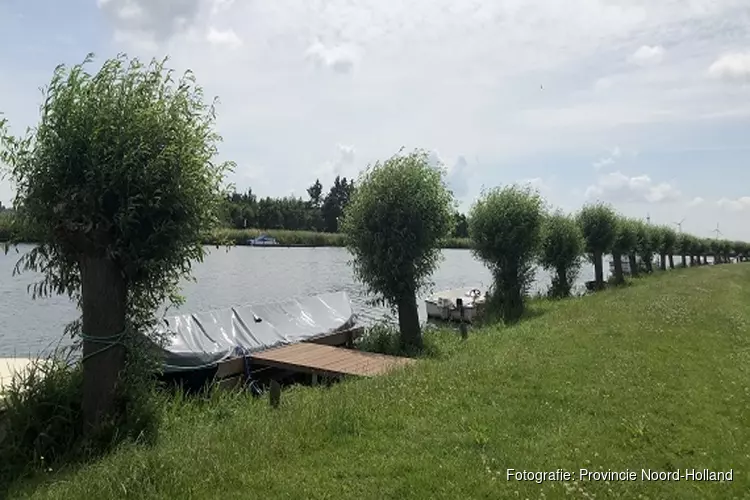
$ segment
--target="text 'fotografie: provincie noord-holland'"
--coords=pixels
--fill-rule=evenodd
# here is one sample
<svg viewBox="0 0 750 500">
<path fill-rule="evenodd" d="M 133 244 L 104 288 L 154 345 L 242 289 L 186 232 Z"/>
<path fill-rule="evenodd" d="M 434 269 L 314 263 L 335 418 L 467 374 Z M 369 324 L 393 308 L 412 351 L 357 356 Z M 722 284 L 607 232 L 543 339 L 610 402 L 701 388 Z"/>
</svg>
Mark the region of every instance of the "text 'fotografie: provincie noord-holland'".
<svg viewBox="0 0 750 500">
<path fill-rule="evenodd" d="M 733 478 L 733 470 L 723 471 L 714 471 L 707 469 L 685 469 L 674 471 L 659 471 L 650 469 L 632 470 L 628 469 L 620 471 L 606 470 L 593 471 L 586 469 L 580 469 L 576 472 L 560 469 L 553 471 L 535 471 L 507 469 L 507 480 L 524 481 L 540 483 L 546 482 L 565 481 L 683 481 L 710 482 L 731 482 Z"/>
</svg>

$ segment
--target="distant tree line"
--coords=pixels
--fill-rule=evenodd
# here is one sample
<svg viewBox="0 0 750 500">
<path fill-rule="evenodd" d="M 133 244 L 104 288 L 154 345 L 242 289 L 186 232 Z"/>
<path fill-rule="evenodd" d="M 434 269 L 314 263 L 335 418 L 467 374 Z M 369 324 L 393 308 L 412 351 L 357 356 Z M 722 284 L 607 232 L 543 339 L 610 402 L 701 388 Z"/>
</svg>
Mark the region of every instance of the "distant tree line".
<svg viewBox="0 0 750 500">
<path fill-rule="evenodd" d="M 345 177 L 337 176 L 326 194 L 319 178 L 307 189 L 307 199 L 291 196 L 275 198 L 271 197 L 259 198 L 250 188 L 245 192 L 233 192 L 227 195 L 225 202 L 224 220 L 228 226 L 236 229 L 249 228 L 315 231 L 333 233 L 339 232 L 341 218 L 356 189 L 354 181 Z M 452 216 L 451 237 L 464 238 L 468 237 L 468 223 L 465 214 L 454 211 Z"/>
</svg>

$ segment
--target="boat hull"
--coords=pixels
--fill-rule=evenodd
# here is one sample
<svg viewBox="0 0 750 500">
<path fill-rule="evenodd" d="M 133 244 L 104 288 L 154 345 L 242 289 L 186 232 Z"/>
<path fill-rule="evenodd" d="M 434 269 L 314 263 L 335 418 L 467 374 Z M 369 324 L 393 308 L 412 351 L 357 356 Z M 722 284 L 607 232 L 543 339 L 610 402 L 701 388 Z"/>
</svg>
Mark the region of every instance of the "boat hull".
<svg viewBox="0 0 750 500">
<path fill-rule="evenodd" d="M 425 301 L 426 312 L 429 319 L 436 319 L 446 321 L 461 322 L 459 321 L 471 322 L 475 321 L 485 301 L 485 297 L 477 288 L 466 288 L 462 289 L 450 290 L 437 293 L 435 296 Z M 463 300 L 463 319 L 461 312 L 457 306 L 457 299 Z"/>
<path fill-rule="evenodd" d="M 166 338 L 166 345 L 162 346 L 165 373 L 201 370 L 213 367 L 224 361 L 274 347 L 322 338 L 352 328 L 355 322 L 355 316 L 348 295 L 343 291 L 263 305 L 247 305 L 200 313 L 179 315 L 168 318 L 157 330 L 157 334 Z"/>
</svg>

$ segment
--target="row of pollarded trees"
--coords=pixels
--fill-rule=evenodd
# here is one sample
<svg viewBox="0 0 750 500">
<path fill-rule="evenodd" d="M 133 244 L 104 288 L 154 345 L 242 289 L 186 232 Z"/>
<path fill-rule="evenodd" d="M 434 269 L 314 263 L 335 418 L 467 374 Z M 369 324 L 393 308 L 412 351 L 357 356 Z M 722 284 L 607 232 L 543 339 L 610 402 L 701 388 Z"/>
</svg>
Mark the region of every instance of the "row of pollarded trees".
<svg viewBox="0 0 750 500">
<path fill-rule="evenodd" d="M 621 258 L 627 256 L 635 273 L 642 263 L 645 272 L 653 271 L 654 254 L 660 256 L 660 268 L 674 267 L 674 255 L 682 256 L 682 265 L 707 263 L 706 256 L 713 255 L 716 263 L 727 262 L 733 254 L 744 260 L 750 253 L 750 244 L 703 239 L 621 216 L 604 203 L 587 205 L 574 215 L 547 211 L 543 197 L 529 188 L 510 186 L 486 191 L 472 207 L 467 221 L 473 251 L 489 268 L 493 276 L 493 287 L 488 307 L 506 322 L 515 322 L 523 316 L 528 288 L 533 279 L 535 266 L 540 265 L 552 273 L 551 297 L 561 298 L 569 296 L 585 256 L 594 263 L 597 289 L 604 286 L 603 256 L 612 254 L 615 266 L 614 283 L 625 283 Z M 421 348 L 422 343 L 416 298 L 419 291 L 424 288 L 438 263 L 440 242 L 449 232 L 454 201 L 452 194 L 445 185 L 443 171 L 430 166 L 426 152 L 417 150 L 409 154 L 400 153 L 369 168 L 360 179 L 359 188 L 345 212 L 343 227 L 352 256 L 355 274 L 375 295 L 398 312 L 402 347 L 406 350 Z"/>
</svg>

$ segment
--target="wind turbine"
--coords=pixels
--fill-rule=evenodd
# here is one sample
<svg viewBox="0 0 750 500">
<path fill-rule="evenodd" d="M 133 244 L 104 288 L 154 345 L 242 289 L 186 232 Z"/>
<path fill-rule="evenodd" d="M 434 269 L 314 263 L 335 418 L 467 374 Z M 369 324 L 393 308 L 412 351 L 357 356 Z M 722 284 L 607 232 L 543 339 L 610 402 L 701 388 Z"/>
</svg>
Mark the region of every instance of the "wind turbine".
<svg viewBox="0 0 750 500">
<path fill-rule="evenodd" d="M 652 223 L 651 222 L 651 220 L 650 213 L 647 213 L 647 219 L 646 217 L 647 223 L 648 224 Z"/>
<path fill-rule="evenodd" d="M 678 228 L 678 230 L 681 234 L 682 230 L 682 224 L 684 223 L 685 219 L 684 217 L 680 222 L 676 222 L 672 223 L 675 224 Z"/>
<path fill-rule="evenodd" d="M 716 229 L 711 232 L 717 233 L 716 234 L 716 239 L 718 240 L 719 237 L 722 233 L 719 228 L 719 223 L 717 223 Z"/>
</svg>

